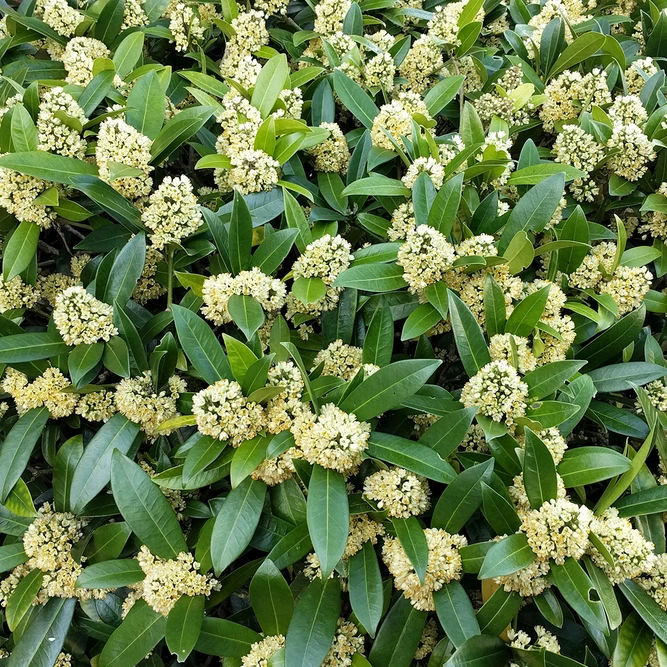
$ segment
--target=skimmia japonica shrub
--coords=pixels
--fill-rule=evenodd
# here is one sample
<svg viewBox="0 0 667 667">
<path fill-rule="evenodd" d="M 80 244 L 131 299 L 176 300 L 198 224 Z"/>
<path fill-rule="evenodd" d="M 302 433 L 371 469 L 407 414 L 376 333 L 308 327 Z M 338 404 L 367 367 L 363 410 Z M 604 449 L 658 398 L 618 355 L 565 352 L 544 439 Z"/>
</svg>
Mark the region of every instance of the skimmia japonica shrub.
<svg viewBox="0 0 667 667">
<path fill-rule="evenodd" d="M 9 667 L 212 667 L 667 667 L 667 364 L 662 350 L 667 346 L 667 4 L 662 0 L 319 0 L 21 0 L 0 0 L 0 601 L 0 664 Z"/>
</svg>

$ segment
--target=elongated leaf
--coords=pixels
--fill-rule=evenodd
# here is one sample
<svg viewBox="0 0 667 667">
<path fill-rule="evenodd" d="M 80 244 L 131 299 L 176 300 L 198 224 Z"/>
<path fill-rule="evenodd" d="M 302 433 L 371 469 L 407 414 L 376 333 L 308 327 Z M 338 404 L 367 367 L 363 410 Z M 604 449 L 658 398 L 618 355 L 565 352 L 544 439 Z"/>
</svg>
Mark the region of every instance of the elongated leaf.
<svg viewBox="0 0 667 667">
<path fill-rule="evenodd" d="M 662 513 L 667 511 L 667 487 L 663 486 L 655 486 L 655 487 L 644 489 L 621 498 L 613 504 L 618 510 L 621 517 L 635 517 L 650 514 Z"/>
<path fill-rule="evenodd" d="M 461 192 L 463 180 L 463 173 L 459 173 L 448 181 L 441 187 L 436 196 L 428 215 L 428 222 L 429 226 L 433 227 L 446 236 L 450 233 L 457 214 L 461 199 Z"/>
<path fill-rule="evenodd" d="M 40 608 L 12 651 L 7 663 L 9 667 L 46 667 L 55 663 L 58 656 L 61 651 L 72 620 L 76 603 L 75 599 L 52 598 Z"/>
<path fill-rule="evenodd" d="M 62 340 L 59 334 L 50 332 L 30 333 L 7 335 L 0 338 L 0 363 L 9 364 L 35 361 L 67 353 L 69 348 Z"/>
<path fill-rule="evenodd" d="M 124 620 L 114 631 L 104 646 L 99 662 L 99 667 L 134 667 L 151 651 L 164 636 L 167 619 L 155 611 L 142 600 L 138 600 L 133 606 Z"/>
<path fill-rule="evenodd" d="M 285 656 L 285 664 L 291 667 L 308 667 L 321 664 L 329 651 L 335 632 L 339 611 L 340 585 L 336 579 L 317 579 L 312 581 L 301 595 L 295 608 L 286 637 Z"/>
<path fill-rule="evenodd" d="M 19 152 L 3 155 L 0 159 L 0 167 L 16 171 L 43 180 L 66 184 L 73 184 L 75 176 L 86 175 L 97 176 L 97 170 L 95 166 L 84 161 L 47 152 L 37 150 L 29 152 Z"/>
<path fill-rule="evenodd" d="M 292 593 L 282 574 L 270 559 L 266 559 L 255 574 L 250 585 L 250 600 L 261 628 L 266 635 L 286 634 L 293 614 L 294 604 Z"/>
<path fill-rule="evenodd" d="M 381 618 L 383 609 L 383 590 L 381 573 L 376 553 L 370 542 L 365 542 L 361 550 L 349 559 L 349 591 L 350 603 L 355 614 L 363 626 L 367 630 L 371 637 L 375 637 L 376 630 Z"/>
<path fill-rule="evenodd" d="M 667 615 L 657 603 L 635 582 L 629 579 L 619 584 L 619 588 L 625 597 L 646 624 L 660 641 L 667 643 Z"/>
<path fill-rule="evenodd" d="M 477 611 L 477 619 L 481 633 L 494 636 L 500 634 L 508 625 L 518 612 L 521 606 L 522 600 L 521 596 L 514 591 L 506 592 L 503 586 L 499 586 L 490 598 L 486 600 L 482 607 Z"/>
<path fill-rule="evenodd" d="M 523 469 L 523 478 L 527 496 L 533 509 L 538 509 L 543 503 L 556 498 L 558 488 L 556 470 L 553 458 L 549 450 L 542 440 L 529 429 L 525 429 L 525 436 L 526 440 Z"/>
<path fill-rule="evenodd" d="M 270 275 L 276 271 L 289 253 L 299 233 L 298 229 L 284 229 L 276 232 L 263 241 L 252 256 L 251 264 L 256 267 L 262 270 L 265 274 Z"/>
<path fill-rule="evenodd" d="M 117 450 L 125 455 L 129 454 L 133 446 L 137 441 L 140 431 L 139 426 L 130 421 L 121 414 L 116 414 L 99 430 L 85 448 L 83 455 L 77 464 L 72 478 L 70 490 L 70 504 L 73 512 L 78 513 L 101 492 L 111 479 L 111 468 L 113 452 Z"/>
<path fill-rule="evenodd" d="M 598 392 L 603 393 L 622 391 L 631 389 L 633 385 L 642 386 L 667 375 L 667 368 L 655 364 L 643 362 L 630 362 L 605 366 L 591 371 L 588 375 L 592 380 Z"/>
<path fill-rule="evenodd" d="M 426 383 L 429 378 L 442 363 L 438 360 L 402 360 L 386 366 L 367 378 L 343 400 L 339 407 L 344 411 L 355 414 L 360 421 L 367 421 L 397 406 L 400 401 L 416 393 L 418 389 Z"/>
<path fill-rule="evenodd" d="M 6 618 L 7 624 L 11 632 L 15 631 L 18 625 L 27 612 L 34 603 L 41 588 L 44 577 L 44 573 L 38 569 L 34 569 L 19 581 L 19 583 L 8 599 L 6 605 Z"/>
<path fill-rule="evenodd" d="M 15 423 L 0 446 L 0 500 L 4 503 L 13 488 L 23 473 L 28 463 L 33 450 L 49 418 L 49 410 L 43 407 L 29 410 Z"/>
<path fill-rule="evenodd" d="M 558 467 L 558 473 L 561 477 L 566 487 L 583 486 L 587 484 L 591 484 L 623 474 L 631 468 L 631 461 L 620 453 L 613 450 L 601 447 L 579 447 L 566 452 Z"/>
<path fill-rule="evenodd" d="M 117 255 L 112 265 L 103 300 L 110 304 L 118 303 L 124 307 L 131 296 L 144 269 L 146 254 L 146 241 L 144 233 L 139 233 L 132 238 L 121 250 Z"/>
<path fill-rule="evenodd" d="M 488 579 L 511 574 L 530 565 L 535 559 L 535 555 L 528 545 L 527 539 L 524 533 L 516 533 L 496 543 L 488 550 L 479 573 L 479 579 Z"/>
<path fill-rule="evenodd" d="M 467 594 L 458 581 L 451 581 L 433 594 L 438 620 L 455 647 L 460 647 L 469 639 L 481 634 L 480 627 Z"/>
<path fill-rule="evenodd" d="M 235 323 L 244 334 L 247 340 L 251 339 L 264 322 L 265 319 L 264 312 L 258 301 L 251 296 L 245 295 L 233 295 L 229 298 L 228 305 L 228 311 Z"/>
<path fill-rule="evenodd" d="M 215 573 L 219 574 L 238 558 L 248 545 L 254 534 L 258 524 L 266 493 L 266 485 L 261 482 L 247 477 L 241 484 L 230 492 L 224 502 L 223 508 L 216 517 L 211 538 L 211 556 Z"/>
<path fill-rule="evenodd" d="M 451 533 L 458 532 L 479 506 L 482 497 L 481 486 L 481 481 L 488 479 L 493 470 L 494 458 L 485 462 L 471 467 L 460 474 L 450 483 L 440 497 L 434 510 L 431 523 L 432 527 L 442 528 Z"/>
<path fill-rule="evenodd" d="M 477 321 L 471 311 L 455 293 L 449 292 L 449 307 L 451 323 L 458 351 L 464 367 L 470 377 L 474 376 L 482 367 L 491 361 L 484 335 Z"/>
<path fill-rule="evenodd" d="M 547 301 L 550 289 L 550 285 L 547 286 L 527 296 L 518 303 L 507 320 L 505 327 L 506 332 L 519 336 L 526 337 L 530 335 L 543 314 Z"/>
<path fill-rule="evenodd" d="M 406 469 L 432 480 L 444 483 L 449 483 L 456 477 L 456 473 L 450 464 L 431 448 L 407 439 L 390 434 L 374 431 L 371 436 L 366 453 L 367 455 Z"/>
<path fill-rule="evenodd" d="M 219 380 L 233 378 L 227 358 L 219 342 L 210 327 L 196 314 L 186 308 L 174 305 L 172 309 L 179 341 L 187 357 L 208 384 L 213 384 Z"/>
<path fill-rule="evenodd" d="M 441 417 L 423 433 L 419 440 L 419 444 L 422 444 L 432 449 L 445 459 L 453 452 L 463 440 L 471 424 L 476 412 L 476 408 L 463 408 L 465 409 L 455 411 Z"/>
<path fill-rule="evenodd" d="M 32 222 L 25 221 L 20 223 L 9 239 L 3 253 L 3 275 L 5 282 L 8 282 L 21 273 L 30 265 L 37 251 L 39 236 L 39 226 Z"/>
<path fill-rule="evenodd" d="M 273 108 L 289 77 L 289 68 L 285 54 L 280 54 L 269 59 L 260 72 L 255 84 L 251 102 L 254 107 L 259 110 L 262 118 L 266 118 Z"/>
<path fill-rule="evenodd" d="M 392 292 L 408 285 L 403 277 L 403 269 L 395 264 L 371 264 L 351 267 L 339 275 L 334 282 L 335 287 L 348 287 L 375 293 Z"/>
<path fill-rule="evenodd" d="M 176 655 L 179 662 L 184 662 L 195 647 L 199 638 L 204 618 L 205 597 L 201 595 L 192 597 L 185 595 L 178 600 L 168 616 L 165 631 L 165 637 L 167 645 L 172 654 Z"/>
<path fill-rule="evenodd" d="M 307 516 L 309 531 L 314 548 L 319 560 L 323 578 L 327 578 L 343 555 L 347 541 L 349 529 L 349 506 L 344 477 L 338 472 L 315 465 L 311 476 L 308 495 Z"/>
<path fill-rule="evenodd" d="M 464 644 L 456 650 L 449 660 L 445 663 L 446 667 L 503 667 L 508 663 L 509 652 L 505 643 L 499 638 L 486 635 L 472 637 Z"/>
<path fill-rule="evenodd" d="M 428 546 L 425 534 L 417 518 L 413 516 L 405 519 L 392 518 L 392 524 L 403 549 L 414 569 L 421 583 L 423 583 L 428 562 Z"/>
<path fill-rule="evenodd" d="M 241 195 L 235 190 L 234 195 L 229 231 L 228 250 L 232 269 L 234 273 L 238 273 L 242 270 L 249 268 L 250 263 L 252 240 L 252 219 L 247 204 Z"/>
<path fill-rule="evenodd" d="M 137 537 L 155 554 L 163 558 L 173 559 L 188 549 L 174 511 L 160 489 L 140 467 L 115 448 L 112 453 L 111 476 L 111 483 L 114 500 L 125 520 Z"/>
<path fill-rule="evenodd" d="M 373 101 L 365 91 L 355 82 L 344 74 L 339 68 L 335 69 L 333 78 L 335 91 L 342 102 L 352 113 L 366 128 L 371 129 L 373 125 L 373 121 L 379 110 Z"/>
<path fill-rule="evenodd" d="M 528 386 L 529 390 L 529 395 L 533 400 L 538 400 L 551 394 L 557 390 L 580 369 L 587 363 L 583 361 L 564 360 L 554 362 L 550 364 L 540 367 L 526 374 L 523 379 Z"/>
<path fill-rule="evenodd" d="M 131 585 L 144 579 L 145 575 L 137 560 L 132 558 L 117 560 L 110 560 L 91 565 L 85 568 L 78 577 L 76 584 L 77 588 L 87 588 L 91 589 L 100 588 L 118 588 Z"/>
<path fill-rule="evenodd" d="M 248 653 L 252 644 L 262 640 L 261 635 L 247 627 L 221 618 L 206 617 L 203 621 L 200 635 L 196 646 L 196 650 L 205 654 L 229 657 L 241 657 Z"/>
</svg>

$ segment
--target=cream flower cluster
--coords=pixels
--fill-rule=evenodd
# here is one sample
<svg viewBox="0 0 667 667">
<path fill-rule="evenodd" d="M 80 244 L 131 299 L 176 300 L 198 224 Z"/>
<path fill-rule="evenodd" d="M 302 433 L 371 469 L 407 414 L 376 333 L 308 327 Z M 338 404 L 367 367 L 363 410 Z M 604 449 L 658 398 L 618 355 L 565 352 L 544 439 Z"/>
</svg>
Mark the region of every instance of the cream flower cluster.
<svg viewBox="0 0 667 667">
<path fill-rule="evenodd" d="M 144 371 L 141 376 L 121 380 L 117 386 L 115 396 L 117 410 L 131 421 L 140 425 L 148 437 L 152 439 L 157 437 L 160 425 L 164 422 L 179 415 L 176 402 L 182 392 L 186 392 L 186 384 L 184 380 L 174 374 L 168 380 L 166 388 L 158 391 L 154 388 L 152 375 L 150 371 Z M 169 431 L 163 431 L 166 435 Z"/>
<path fill-rule="evenodd" d="M 262 408 L 259 404 L 250 401 L 243 395 L 241 387 L 237 382 L 224 379 L 219 381 L 194 395 L 192 401 L 192 409 L 195 416 L 198 429 L 203 434 L 221 440 L 229 441 L 232 446 L 237 447 L 243 442 L 256 436 L 262 429 L 264 425 L 264 414 Z"/>
<path fill-rule="evenodd" d="M 503 421 L 509 425 L 513 424 L 516 419 L 524 415 L 527 407 L 528 387 L 521 379 L 516 369 L 504 360 L 490 362 L 480 369 L 478 373 L 467 382 L 462 391 L 461 402 L 467 407 L 477 407 L 481 413 L 498 422 Z"/>
<path fill-rule="evenodd" d="M 402 136 L 411 136 L 413 119 L 413 114 L 419 114 L 428 120 L 431 118 L 427 108 L 420 95 L 412 91 L 403 91 L 398 94 L 398 97 L 391 102 L 382 106 L 379 113 L 374 118 L 371 133 L 372 142 L 374 146 L 390 150 L 395 148 L 392 139 L 402 146 Z"/>
<path fill-rule="evenodd" d="M 444 279 L 446 273 L 450 270 L 455 259 L 455 251 L 444 235 L 428 225 L 420 225 L 415 229 L 408 232 L 405 242 L 399 247 L 397 262 L 404 270 L 403 276 L 407 283 L 411 292 L 419 294 L 429 285 Z"/>
<path fill-rule="evenodd" d="M 466 537 L 459 535 L 452 535 L 441 529 L 429 528 L 424 530 L 428 547 L 428 561 L 423 585 L 419 579 L 413 566 L 397 538 L 389 537 L 385 539 L 382 553 L 383 561 L 394 578 L 394 586 L 401 591 L 416 609 L 429 612 L 435 609 L 433 594 L 451 581 L 459 579 L 462 574 L 462 565 L 459 549 L 467 544 Z"/>
<path fill-rule="evenodd" d="M 234 295 L 244 295 L 251 296 L 256 299 L 267 313 L 273 314 L 280 310 L 286 302 L 286 288 L 284 282 L 264 274 L 259 268 L 255 267 L 248 271 L 242 271 L 236 276 L 224 273 L 209 277 L 204 282 L 202 290 L 204 305 L 201 310 L 204 315 L 216 325 L 220 325 L 231 322 L 232 318 L 228 310 L 229 298 Z"/>
<path fill-rule="evenodd" d="M 197 231 L 203 221 L 203 217 L 198 205 L 190 179 L 184 176 L 174 178 L 167 176 L 160 185 L 150 196 L 148 205 L 142 214 L 142 223 L 152 231 L 151 242 L 157 249 L 161 249 L 170 243 L 178 243 Z"/>
<path fill-rule="evenodd" d="M 315 157 L 315 169 L 319 172 L 331 172 L 345 174 L 347 170 L 351 156 L 349 148 L 345 137 L 337 123 L 329 123 L 324 122 L 319 125 L 330 132 L 329 137 L 310 149 L 310 153 Z"/>
<path fill-rule="evenodd" d="M 34 408 L 47 407 L 52 418 L 56 419 L 66 417 L 73 413 L 79 401 L 79 397 L 76 393 L 64 391 L 72 385 L 70 381 L 57 367 L 46 368 L 45 372 L 31 382 L 25 374 L 13 368 L 7 368 L 1 386 L 15 401 L 17 412 L 21 415 Z"/>
<path fill-rule="evenodd" d="M 62 87 L 55 87 L 44 93 L 40 106 L 36 124 L 39 138 L 39 149 L 56 153 L 66 156 L 80 159 L 84 157 L 86 151 L 87 143 L 80 135 L 77 125 L 83 126 L 86 122 L 85 114 L 73 97 L 64 91 Z M 62 118 L 63 113 L 66 118 Z"/>
<path fill-rule="evenodd" d="M 176 603 L 183 595 L 194 596 L 202 595 L 207 596 L 220 586 L 210 574 L 202 574 L 198 572 L 200 565 L 189 552 L 179 553 L 176 559 L 166 560 L 153 555 L 143 544 L 136 558 L 145 575 L 144 580 L 134 586 L 136 590 L 128 597 L 122 609 L 125 615 L 134 603 L 141 597 L 158 613 L 167 616 Z"/>
<path fill-rule="evenodd" d="M 394 467 L 387 470 L 381 470 L 365 478 L 364 483 L 364 493 L 365 497 L 375 502 L 380 510 L 386 510 L 389 517 L 406 518 L 423 514 L 430 506 L 430 490 L 426 479 L 401 468 Z"/>
<path fill-rule="evenodd" d="M 296 444 L 307 461 L 312 464 L 317 464 L 325 468 L 335 470 L 345 475 L 354 474 L 361 463 L 363 450 L 367 449 L 371 428 L 368 423 L 359 421 L 354 414 L 346 413 L 332 403 L 323 405 L 318 416 L 306 413 L 295 421 L 292 430 Z"/>
<path fill-rule="evenodd" d="M 117 335 L 118 331 L 113 322 L 113 307 L 98 300 L 82 286 L 74 286 L 68 288 L 57 297 L 53 315 L 53 319 L 57 329 L 65 342 L 69 345 L 91 344 L 100 341 L 107 341 L 113 336 Z"/>
<path fill-rule="evenodd" d="M 282 635 L 270 635 L 251 645 L 250 650 L 241 660 L 241 667 L 268 667 L 269 661 L 275 653 L 285 646 L 285 637 Z"/>
<path fill-rule="evenodd" d="M 372 364 L 363 364 L 363 349 L 344 343 L 339 339 L 330 344 L 325 348 L 319 351 L 315 357 L 311 371 L 316 369 L 322 364 L 322 375 L 330 375 L 341 378 L 347 381 L 351 380 L 363 366 L 365 376 L 367 377 L 377 371 L 378 367 Z"/>
</svg>

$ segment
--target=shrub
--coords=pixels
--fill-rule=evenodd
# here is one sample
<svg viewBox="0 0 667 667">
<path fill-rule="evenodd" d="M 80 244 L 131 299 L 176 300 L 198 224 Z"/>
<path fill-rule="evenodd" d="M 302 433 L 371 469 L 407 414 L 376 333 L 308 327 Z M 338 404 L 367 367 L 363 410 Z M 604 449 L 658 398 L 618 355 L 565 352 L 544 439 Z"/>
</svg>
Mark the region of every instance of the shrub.
<svg viewBox="0 0 667 667">
<path fill-rule="evenodd" d="M 3 237 L 0 288 L 0 602 L 4 608 L 0 662 L 11 667 L 214 665 L 229 667 L 326 667 L 667 665 L 667 561 L 663 513 L 667 511 L 667 365 L 664 359 L 667 256 L 666 12 L 660 4 L 637 2 L 430 0 L 257 0 L 249 4 L 152 0 L 26 0 L 0 4 L 0 233 Z"/>
</svg>

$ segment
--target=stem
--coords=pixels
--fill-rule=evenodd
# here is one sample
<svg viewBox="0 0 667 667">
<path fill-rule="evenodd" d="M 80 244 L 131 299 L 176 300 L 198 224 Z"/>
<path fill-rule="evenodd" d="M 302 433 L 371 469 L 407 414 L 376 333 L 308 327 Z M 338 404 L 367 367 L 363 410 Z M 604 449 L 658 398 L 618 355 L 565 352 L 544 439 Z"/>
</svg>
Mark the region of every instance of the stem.
<svg viewBox="0 0 667 667">
<path fill-rule="evenodd" d="M 173 294 L 173 268 L 174 250 L 170 247 L 167 252 L 167 270 L 168 274 L 167 295 L 167 310 L 171 310 Z"/>
</svg>

